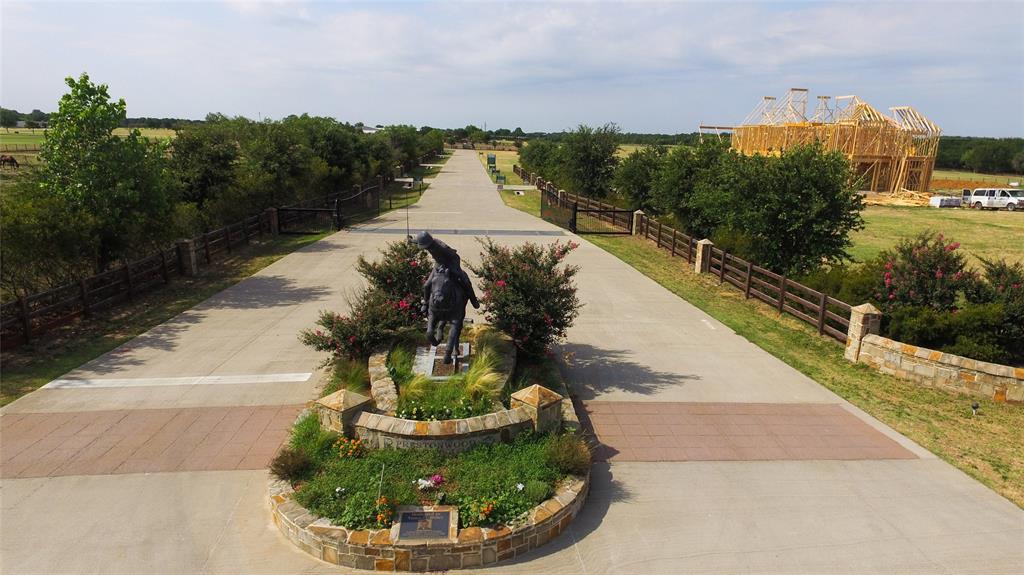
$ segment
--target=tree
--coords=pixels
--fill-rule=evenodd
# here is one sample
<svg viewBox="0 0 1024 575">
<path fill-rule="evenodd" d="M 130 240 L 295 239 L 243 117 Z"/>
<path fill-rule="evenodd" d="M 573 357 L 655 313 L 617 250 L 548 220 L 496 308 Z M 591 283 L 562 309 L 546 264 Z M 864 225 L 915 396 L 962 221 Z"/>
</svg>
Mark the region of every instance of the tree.
<svg viewBox="0 0 1024 575">
<path fill-rule="evenodd" d="M 594 197 L 603 197 L 609 193 L 617 161 L 615 155 L 618 147 L 617 136 L 619 129 L 615 124 L 610 123 L 597 128 L 581 125 L 565 137 L 560 154 L 562 179 L 566 188 L 578 194 Z"/>
<path fill-rule="evenodd" d="M 42 185 L 51 193 L 64 199 L 72 210 L 79 210 L 91 218 L 96 246 L 96 271 L 103 271 L 114 261 L 165 239 L 174 232 L 167 223 L 172 209 L 172 199 L 168 194 L 164 179 L 164 152 L 162 144 L 149 142 L 134 129 L 125 137 L 114 136 L 113 131 L 126 117 L 124 99 L 111 103 L 107 86 L 92 83 L 84 72 L 77 80 L 68 76 L 66 82 L 71 91 L 60 98 L 58 111 L 51 115 L 49 128 L 42 144 Z"/>
<path fill-rule="evenodd" d="M 17 111 L 12 109 L 0 108 L 0 127 L 8 128 L 16 126 L 19 119 L 20 115 Z"/>
<path fill-rule="evenodd" d="M 652 200 L 651 194 L 655 178 L 660 168 L 663 155 L 661 148 L 654 146 L 646 146 L 633 152 L 619 164 L 614 180 L 616 191 L 630 200 L 632 206 L 636 209 L 642 209 L 649 213 L 653 212 Z"/>
</svg>

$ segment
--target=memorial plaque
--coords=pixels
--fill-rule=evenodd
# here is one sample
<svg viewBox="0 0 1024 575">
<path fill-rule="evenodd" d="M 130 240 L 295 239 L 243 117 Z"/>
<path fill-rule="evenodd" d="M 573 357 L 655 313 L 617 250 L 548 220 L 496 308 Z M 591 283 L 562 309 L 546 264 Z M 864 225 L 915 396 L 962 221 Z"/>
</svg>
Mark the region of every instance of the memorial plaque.
<svg viewBox="0 0 1024 575">
<path fill-rule="evenodd" d="M 392 530 L 392 539 L 401 542 L 423 542 L 456 541 L 458 528 L 458 512 L 456 506 L 399 506 L 397 512 L 397 521 Z"/>
</svg>

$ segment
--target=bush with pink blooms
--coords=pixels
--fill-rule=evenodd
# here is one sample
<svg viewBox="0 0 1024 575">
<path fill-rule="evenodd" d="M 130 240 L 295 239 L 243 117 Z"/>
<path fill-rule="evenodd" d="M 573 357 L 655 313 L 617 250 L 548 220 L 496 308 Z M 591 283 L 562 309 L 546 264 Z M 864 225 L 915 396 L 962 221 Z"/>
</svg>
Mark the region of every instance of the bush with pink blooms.
<svg viewBox="0 0 1024 575">
<path fill-rule="evenodd" d="M 420 309 L 421 289 L 431 268 L 428 255 L 412 243 L 402 241 L 389 244 L 378 261 L 372 262 L 360 257 L 356 268 L 369 285 L 351 299 L 349 315 L 328 311 L 322 312 L 315 328 L 303 331 L 299 337 L 304 343 L 320 351 L 328 351 L 338 356 L 353 358 L 365 358 L 376 348 L 391 340 L 401 331 L 419 326 L 423 319 Z"/>
<path fill-rule="evenodd" d="M 902 241 L 892 250 L 883 254 L 884 270 L 878 281 L 875 298 L 884 311 L 888 312 L 903 306 L 928 307 L 942 311 L 951 310 L 956 307 L 959 296 L 970 286 L 977 281 L 975 274 L 968 269 L 965 256 L 959 251 L 960 243 L 946 239 L 942 234 L 923 233 L 915 238 Z"/>
<path fill-rule="evenodd" d="M 483 296 L 481 300 L 487 321 L 512 339 L 518 349 L 529 358 L 542 356 L 552 344 L 564 338 L 576 317 L 582 304 L 577 296 L 574 280 L 578 267 L 563 263 L 566 257 L 578 244 L 557 242 L 546 245 L 529 243 L 513 248 L 498 245 L 489 239 L 480 241 L 483 247 L 480 265 L 470 267 L 480 279 Z"/>
</svg>

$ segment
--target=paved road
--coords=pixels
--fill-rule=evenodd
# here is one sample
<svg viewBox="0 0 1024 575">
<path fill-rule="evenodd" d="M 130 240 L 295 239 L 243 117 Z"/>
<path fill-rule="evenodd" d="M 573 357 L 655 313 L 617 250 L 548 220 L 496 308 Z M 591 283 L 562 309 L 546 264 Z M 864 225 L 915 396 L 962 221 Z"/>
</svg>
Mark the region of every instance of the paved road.
<svg viewBox="0 0 1024 575">
<path fill-rule="evenodd" d="M 585 307 L 564 348 L 575 355 L 566 373 L 605 444 L 588 504 L 566 534 L 522 561 L 487 569 L 487 573 L 678 573 L 682 572 L 1017 573 L 1024 567 L 1024 512 L 753 345 L 608 254 L 584 241 L 569 261 L 582 266 L 578 284 Z M 398 212 L 330 237 L 278 261 L 260 273 L 0 411 L 3 462 L 0 499 L 0 568 L 6 573 L 336 573 L 343 570 L 312 559 L 283 540 L 269 521 L 263 470 L 249 470 L 279 441 L 283 419 L 316 394 L 318 356 L 298 343 L 295 333 L 312 324 L 319 310 L 342 308 L 346 292 L 358 285 L 354 259 L 405 235 L 406 212 Z M 474 236 L 485 232 L 504 244 L 578 238 L 500 203 L 474 152 L 458 151 L 421 201 L 407 212 L 412 229 L 431 228 L 473 262 L 478 251 Z M 652 432 L 658 422 L 671 426 L 667 436 Z"/>
</svg>

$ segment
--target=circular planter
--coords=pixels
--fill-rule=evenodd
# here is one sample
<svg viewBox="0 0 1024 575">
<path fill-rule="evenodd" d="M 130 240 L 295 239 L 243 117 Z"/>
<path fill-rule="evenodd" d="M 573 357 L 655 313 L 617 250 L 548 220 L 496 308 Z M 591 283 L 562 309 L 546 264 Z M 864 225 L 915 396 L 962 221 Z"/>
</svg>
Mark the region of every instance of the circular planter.
<svg viewBox="0 0 1024 575">
<path fill-rule="evenodd" d="M 457 540 L 427 543 L 405 543 L 392 541 L 391 529 L 369 530 L 351 530 L 331 524 L 329 520 L 314 515 L 294 500 L 294 490 L 287 482 L 271 478 L 268 486 L 272 515 L 275 524 L 284 536 L 308 554 L 329 563 L 360 569 L 379 571 L 411 571 L 418 572 L 477 567 L 516 557 L 543 545 L 564 531 L 582 507 L 589 488 L 589 473 L 584 476 L 567 478 L 556 487 L 555 495 L 528 512 L 524 521 L 514 527 L 489 528 L 471 527 L 458 530 Z"/>
</svg>

